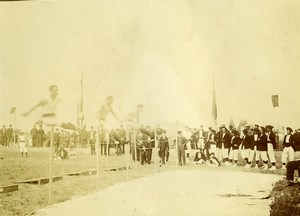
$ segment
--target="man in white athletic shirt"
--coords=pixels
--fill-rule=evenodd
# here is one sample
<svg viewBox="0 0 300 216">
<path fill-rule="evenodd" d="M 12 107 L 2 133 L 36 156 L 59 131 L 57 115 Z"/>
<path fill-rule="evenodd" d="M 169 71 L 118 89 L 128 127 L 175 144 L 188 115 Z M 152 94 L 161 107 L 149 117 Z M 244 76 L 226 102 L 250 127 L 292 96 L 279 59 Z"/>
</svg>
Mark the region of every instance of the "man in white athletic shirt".
<svg viewBox="0 0 300 216">
<path fill-rule="evenodd" d="M 23 116 L 27 116 L 33 111 L 37 108 L 40 107 L 42 108 L 42 122 L 47 126 L 59 126 L 65 129 L 76 130 L 76 126 L 70 123 L 63 123 L 58 121 L 56 117 L 56 108 L 60 101 L 58 97 L 58 87 L 55 85 L 51 85 L 49 88 L 49 92 L 50 92 L 49 96 L 48 96 L 41 100 L 28 111 L 23 114 Z"/>
</svg>

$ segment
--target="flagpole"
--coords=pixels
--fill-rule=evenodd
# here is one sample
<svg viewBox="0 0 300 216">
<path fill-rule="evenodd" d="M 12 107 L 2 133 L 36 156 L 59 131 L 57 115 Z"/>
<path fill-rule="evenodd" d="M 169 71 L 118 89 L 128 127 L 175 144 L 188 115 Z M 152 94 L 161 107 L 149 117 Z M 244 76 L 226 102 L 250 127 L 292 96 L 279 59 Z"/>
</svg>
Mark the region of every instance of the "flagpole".
<svg viewBox="0 0 300 216">
<path fill-rule="evenodd" d="M 14 116 L 14 131 L 13 129 L 14 135 L 14 142 L 16 145 L 16 126 L 17 128 L 16 121 L 16 111 L 15 109 Z"/>
<path fill-rule="evenodd" d="M 212 115 L 214 122 L 215 128 L 217 131 L 217 107 L 216 102 L 215 89 L 215 85 L 214 74 L 214 70 L 213 73 L 213 100 L 212 111 Z"/>
</svg>

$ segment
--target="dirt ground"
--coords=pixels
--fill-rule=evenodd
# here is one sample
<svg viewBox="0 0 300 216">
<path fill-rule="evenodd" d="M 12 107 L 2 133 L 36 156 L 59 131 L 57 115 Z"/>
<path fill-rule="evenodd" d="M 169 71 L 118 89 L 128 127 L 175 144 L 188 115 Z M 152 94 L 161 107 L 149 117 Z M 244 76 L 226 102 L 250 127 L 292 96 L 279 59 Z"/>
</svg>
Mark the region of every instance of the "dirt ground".
<svg viewBox="0 0 300 216">
<path fill-rule="evenodd" d="M 53 183 L 53 203 L 61 203 L 71 199 L 82 197 L 90 193 L 94 194 L 96 190 L 96 175 L 84 176 L 73 176 L 75 177 L 65 176 L 64 174 L 69 172 L 82 171 L 96 168 L 96 157 L 89 154 L 89 149 L 77 149 L 77 160 L 54 160 L 54 175 L 60 175 L 64 175 L 63 180 L 59 181 Z M 49 170 L 49 149 L 45 148 L 29 148 L 29 153 L 28 158 L 22 158 L 19 154 L 18 149 L 12 148 L 0 147 L 0 156 L 5 158 L 0 161 L 0 186 L 11 184 L 15 181 L 19 180 L 42 177 L 48 176 Z M 20 184 L 18 191 L 0 194 L 0 215 L 28 215 L 37 210 L 48 206 L 48 184 L 42 185 L 36 185 Z M 175 152 L 171 152 L 170 162 L 165 166 L 157 168 L 157 173 L 165 173 L 165 171 L 174 171 L 179 170 L 186 171 L 191 170 L 212 173 L 223 172 L 215 178 L 223 178 L 229 173 L 246 174 L 241 166 L 235 168 L 231 167 L 221 167 L 217 168 L 201 167 L 197 165 L 190 164 L 186 167 L 178 167 L 176 164 L 176 156 Z M 127 171 L 100 171 L 100 189 L 107 188 L 121 182 L 126 182 L 127 178 Z M 139 164 L 134 165 L 131 161 L 130 166 L 132 167 L 129 171 L 129 180 L 137 179 L 142 177 L 154 175 L 154 165 L 146 165 L 142 166 Z M 115 156 L 113 149 L 110 157 L 100 156 L 100 169 L 115 167 L 120 167 L 125 165 L 125 156 Z M 202 183 L 206 181 L 206 178 L 199 177 L 198 187 L 207 187 Z M 275 174 L 284 174 L 279 169 Z M 174 175 L 173 179 L 180 178 L 180 175 Z M 269 175 L 262 175 L 262 178 L 268 178 Z M 157 179 L 158 182 L 162 181 L 166 184 L 165 180 Z M 270 175 L 277 179 L 276 175 Z M 233 178 L 240 178 L 239 175 Z M 236 198 L 236 196 L 231 196 L 231 198 Z M 135 214 L 139 216 L 144 214 Z"/>
<path fill-rule="evenodd" d="M 267 175 L 252 173 L 215 171 L 215 172 L 200 170 L 179 170 L 175 171 L 167 171 L 156 175 L 118 184 L 83 197 L 52 206 L 39 211 L 34 215 L 63 215 L 102 215 L 106 216 L 115 215 L 126 215 L 149 216 L 157 215 L 170 216 L 196 215 L 200 213 L 202 215 L 211 215 L 236 216 L 243 215 L 247 216 L 260 215 L 262 216 L 269 215 L 269 201 L 263 198 L 268 196 L 272 188 L 272 184 L 283 177 L 272 175 Z"/>
</svg>

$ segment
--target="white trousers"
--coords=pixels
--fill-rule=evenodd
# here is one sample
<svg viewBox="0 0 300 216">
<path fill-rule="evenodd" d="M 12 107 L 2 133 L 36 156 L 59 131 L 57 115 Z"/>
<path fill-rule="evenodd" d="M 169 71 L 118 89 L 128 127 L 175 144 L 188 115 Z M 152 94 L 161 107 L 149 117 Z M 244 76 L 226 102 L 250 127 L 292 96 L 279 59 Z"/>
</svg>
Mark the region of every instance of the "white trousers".
<svg viewBox="0 0 300 216">
<path fill-rule="evenodd" d="M 204 149 L 204 139 L 199 139 L 198 143 L 198 147 L 202 149 Z"/>
<path fill-rule="evenodd" d="M 210 146 L 209 153 L 214 153 L 216 156 L 217 151 L 216 144 L 211 144 Z"/>
<path fill-rule="evenodd" d="M 242 155 L 243 159 L 248 158 L 250 162 L 251 161 L 252 161 L 254 157 L 254 150 L 250 149 L 243 149 L 242 151 Z"/>
<path fill-rule="evenodd" d="M 239 149 L 234 149 L 234 151 L 231 147 L 229 155 L 229 159 L 237 161 L 235 160 L 238 160 L 238 155 Z"/>
<path fill-rule="evenodd" d="M 224 158 L 228 158 L 228 151 L 229 149 L 228 148 L 224 148 L 224 144 L 222 142 L 222 148 L 217 148 L 217 156 L 219 160 L 223 160 Z"/>
<path fill-rule="evenodd" d="M 263 161 L 268 161 L 267 152 L 265 151 L 256 151 L 256 161 L 259 161 L 261 159 Z"/>
<path fill-rule="evenodd" d="M 25 142 L 20 142 L 20 152 L 23 153 L 27 153 L 26 144 Z"/>
<path fill-rule="evenodd" d="M 267 153 L 271 163 L 275 163 L 276 161 L 274 152 L 273 145 L 272 143 L 268 143 L 267 149 Z"/>
<path fill-rule="evenodd" d="M 294 161 L 294 149 L 291 147 L 284 147 L 282 154 L 282 155 L 281 159 L 282 163 L 286 163 L 288 158 L 289 161 Z"/>
</svg>

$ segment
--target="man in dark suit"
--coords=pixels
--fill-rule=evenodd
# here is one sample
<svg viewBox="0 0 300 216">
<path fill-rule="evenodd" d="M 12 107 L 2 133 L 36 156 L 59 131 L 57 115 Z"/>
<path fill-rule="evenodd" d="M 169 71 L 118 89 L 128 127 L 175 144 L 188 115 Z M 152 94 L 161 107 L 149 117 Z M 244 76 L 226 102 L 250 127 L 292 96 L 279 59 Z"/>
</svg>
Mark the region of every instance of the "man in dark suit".
<svg viewBox="0 0 300 216">
<path fill-rule="evenodd" d="M 218 159 L 223 161 L 226 166 L 228 166 L 230 165 L 229 160 L 229 150 L 231 146 L 231 140 L 230 135 L 225 125 L 222 125 L 221 127 L 221 131 L 218 138 L 218 142 L 217 146 L 218 150 Z"/>
<path fill-rule="evenodd" d="M 178 134 L 177 139 L 177 144 L 176 142 L 177 146 L 178 160 L 179 166 L 187 165 L 186 164 L 186 155 L 185 157 L 186 144 L 188 143 L 188 139 L 183 136 L 181 131 L 178 131 L 177 134 Z"/>
<path fill-rule="evenodd" d="M 158 142 L 159 156 L 161 159 L 161 161 L 160 161 L 163 166 L 165 163 L 166 157 L 165 159 L 166 155 L 166 152 L 170 151 L 169 150 L 169 143 L 168 139 L 166 135 L 166 131 L 163 130 L 163 131 L 160 137 L 159 138 Z"/>
<path fill-rule="evenodd" d="M 8 147 L 8 136 L 7 132 L 6 125 L 3 125 L 3 129 L 2 127 L 0 134 L 1 132 L 3 145 L 4 146 Z"/>
<path fill-rule="evenodd" d="M 36 125 L 34 125 L 30 132 L 32 140 L 32 145 L 33 147 L 37 147 L 37 130 Z"/>
<path fill-rule="evenodd" d="M 120 125 L 120 130 L 119 134 L 120 140 L 125 141 L 126 141 L 126 130 L 125 130 L 123 125 Z M 123 142 L 119 144 L 121 149 L 121 153 L 124 154 L 125 152 L 125 147 L 124 142 Z"/>
<path fill-rule="evenodd" d="M 10 124 L 8 129 L 7 130 L 7 137 L 8 141 L 7 141 L 9 146 L 13 144 L 12 143 L 14 139 L 14 131 L 11 124 Z"/>
<path fill-rule="evenodd" d="M 96 137 L 96 131 L 95 131 L 93 126 L 91 126 L 91 129 L 88 134 L 88 138 L 91 150 L 91 155 L 95 155 L 96 153 L 95 149 Z"/>
<path fill-rule="evenodd" d="M 283 165 L 281 169 L 286 169 L 286 164 L 288 158 L 289 160 L 290 161 L 294 161 L 294 142 L 293 133 L 292 135 L 293 130 L 289 127 L 287 127 L 287 133 L 284 137 L 283 144 L 283 149 L 282 156 L 281 160 Z"/>
<path fill-rule="evenodd" d="M 275 164 L 276 162 L 274 151 L 275 148 L 276 150 L 276 137 L 273 131 L 273 127 L 274 126 L 268 125 L 265 127 L 267 131 L 266 133 L 267 139 L 267 151 L 269 159 L 272 165 L 272 166 L 268 169 L 272 171 L 276 170 Z"/>
<path fill-rule="evenodd" d="M 42 127 L 42 123 L 40 126 L 39 124 L 39 128 L 37 132 L 37 147 L 43 147 L 44 135 L 45 133 Z"/>
</svg>

